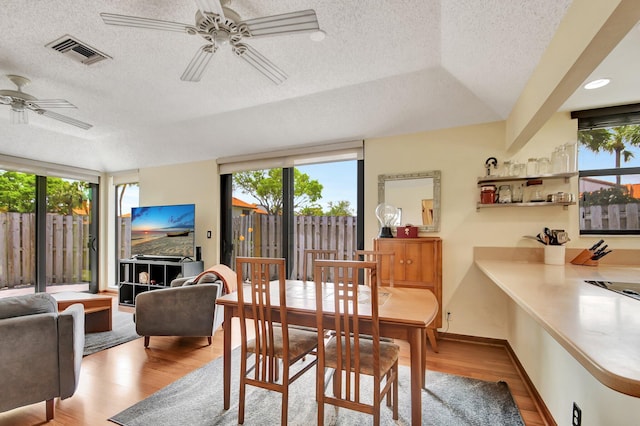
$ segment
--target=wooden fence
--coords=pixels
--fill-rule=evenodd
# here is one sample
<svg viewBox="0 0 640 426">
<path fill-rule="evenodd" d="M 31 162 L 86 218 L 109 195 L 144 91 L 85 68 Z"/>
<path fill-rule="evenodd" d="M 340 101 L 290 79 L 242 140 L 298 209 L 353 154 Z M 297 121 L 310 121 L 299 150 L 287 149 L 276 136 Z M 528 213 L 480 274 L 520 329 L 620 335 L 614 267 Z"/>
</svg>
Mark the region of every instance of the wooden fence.
<svg viewBox="0 0 640 426">
<path fill-rule="evenodd" d="M 68 215 L 46 214 L 46 283 L 51 284 L 78 283 L 88 281 L 89 250 L 88 251 L 89 229 L 87 217 L 78 215 Z M 0 288 L 11 288 L 31 285 L 35 284 L 35 213 L 0 213 Z"/>
<path fill-rule="evenodd" d="M 628 204 L 614 204 L 603 206 L 594 206 L 580 207 L 580 230 L 640 230 L 640 225 L 639 208 L 637 203 L 630 203 Z"/>
<path fill-rule="evenodd" d="M 294 216 L 294 234 L 290 236 L 293 246 L 293 252 L 292 279 L 302 279 L 302 268 L 305 249 L 332 249 L 337 250 L 339 259 L 353 259 L 357 247 L 356 228 L 356 217 L 348 216 Z M 233 218 L 233 239 L 234 247 L 232 265 L 235 265 L 235 256 L 260 257 L 282 257 L 282 250 L 280 237 L 282 228 L 282 217 L 274 215 L 250 215 Z"/>
</svg>

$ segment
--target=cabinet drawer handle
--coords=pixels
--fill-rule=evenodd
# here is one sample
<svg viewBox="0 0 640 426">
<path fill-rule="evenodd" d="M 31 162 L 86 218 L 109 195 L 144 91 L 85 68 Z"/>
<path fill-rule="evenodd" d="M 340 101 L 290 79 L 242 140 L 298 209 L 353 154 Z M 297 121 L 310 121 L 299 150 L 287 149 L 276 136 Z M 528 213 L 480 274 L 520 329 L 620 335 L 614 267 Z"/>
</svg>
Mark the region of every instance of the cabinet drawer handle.
<svg viewBox="0 0 640 426">
<path fill-rule="evenodd" d="M 410 258 L 408 261 L 407 259 L 407 264 L 412 264 L 412 260 Z"/>
<path fill-rule="evenodd" d="M 404 260 L 401 259 L 399 262 L 400 264 L 404 264 Z"/>
</svg>

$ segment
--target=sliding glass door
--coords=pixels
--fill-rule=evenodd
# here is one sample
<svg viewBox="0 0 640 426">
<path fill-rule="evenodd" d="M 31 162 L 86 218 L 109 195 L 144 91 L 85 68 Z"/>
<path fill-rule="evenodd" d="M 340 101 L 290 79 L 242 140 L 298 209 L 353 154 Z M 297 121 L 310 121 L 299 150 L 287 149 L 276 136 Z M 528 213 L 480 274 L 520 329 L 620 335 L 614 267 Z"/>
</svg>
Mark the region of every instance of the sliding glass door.
<svg viewBox="0 0 640 426">
<path fill-rule="evenodd" d="M 35 189 L 36 175 L 6 170 L 0 170 L 0 297 L 4 297 L 35 292 L 35 234 L 36 230 L 35 218 L 36 196 Z"/>
<path fill-rule="evenodd" d="M 97 213 L 98 184 L 78 180 L 44 176 L 0 169 L 0 297 L 36 292 L 81 291 L 98 292 L 97 274 L 98 262 L 97 239 L 98 232 Z"/>
<path fill-rule="evenodd" d="M 46 215 L 44 223 L 44 236 L 46 243 L 45 259 L 46 271 L 46 292 L 73 291 L 89 291 L 92 281 L 96 284 L 93 265 L 97 262 L 97 229 L 94 218 L 95 202 L 97 198 L 97 186 L 84 181 L 54 177 L 38 177 L 46 180 Z M 38 268 L 42 267 L 39 261 Z M 43 235 L 39 231 L 38 236 Z"/>
<path fill-rule="evenodd" d="M 263 257 L 284 257 L 287 261 L 288 278 L 301 279 L 303 254 L 305 249 L 334 249 L 339 252 L 338 258 L 352 259 L 354 251 L 363 246 L 362 233 L 358 229 L 358 209 L 361 205 L 358 198 L 362 185 L 361 160 L 352 160 L 300 165 L 296 167 L 243 171 L 221 176 L 221 261 L 234 267 L 236 256 Z"/>
</svg>

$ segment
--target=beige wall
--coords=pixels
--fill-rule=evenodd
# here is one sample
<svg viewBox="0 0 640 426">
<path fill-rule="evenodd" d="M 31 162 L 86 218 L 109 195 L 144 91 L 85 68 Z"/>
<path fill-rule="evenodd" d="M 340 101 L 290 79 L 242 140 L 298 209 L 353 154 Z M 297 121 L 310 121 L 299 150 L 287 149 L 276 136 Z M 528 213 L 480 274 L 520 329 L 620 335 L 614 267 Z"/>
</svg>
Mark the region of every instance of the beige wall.
<svg viewBox="0 0 640 426">
<path fill-rule="evenodd" d="M 473 264 L 473 247 L 478 246 L 517 247 L 540 247 L 534 240 L 522 239 L 522 235 L 536 235 L 544 226 L 567 229 L 571 238 L 569 247 L 581 248 L 591 245 L 598 237 L 581 238 L 578 233 L 578 214 L 576 205 L 565 210 L 561 207 L 476 209 L 479 192 L 476 179 L 485 173 L 484 164 L 487 157 L 494 156 L 501 162 L 507 159 L 505 143 L 505 121 L 458 128 L 369 140 L 365 140 L 365 247 L 370 248 L 379 228 L 374 213 L 377 203 L 377 175 L 382 174 L 404 173 L 438 170 L 442 172 L 441 193 L 441 231 L 435 234 L 443 239 L 443 312 L 451 311 L 453 320 L 442 331 L 508 340 L 559 424 L 569 424 L 570 401 L 577 401 L 583 410 L 583 424 L 604 424 L 604 419 L 621 417 L 609 407 L 627 408 L 637 403 L 637 399 L 620 394 L 601 385 L 583 368 L 533 320 L 523 312 Z M 140 170 L 141 205 L 180 203 L 196 203 L 196 244 L 202 246 L 205 266 L 218 262 L 219 232 L 219 178 L 214 160 L 195 163 Z M 512 157 L 521 161 L 531 157 L 548 156 L 556 146 L 576 139 L 577 123 L 564 113 L 555 114 L 524 148 Z M 606 237 L 611 248 L 638 248 L 637 239 L 625 237 Z M 577 192 L 577 178 L 572 178 L 569 183 L 545 183 L 546 192 L 561 190 Z M 213 238 L 207 241 L 205 232 L 213 230 Z"/>
<path fill-rule="evenodd" d="M 218 168 L 214 159 L 200 162 L 143 169 L 139 170 L 140 200 L 140 206 L 173 204 L 184 204 L 195 203 L 196 207 L 196 246 L 202 247 L 202 258 L 205 268 L 218 263 L 219 233 L 219 183 Z M 206 235 L 208 230 L 212 230 L 212 238 L 208 239 Z"/>
<path fill-rule="evenodd" d="M 373 212 L 377 203 L 377 175 L 437 170 L 442 172 L 442 207 L 441 230 L 437 235 L 443 239 L 443 314 L 450 310 L 452 320 L 449 325 L 444 322 L 444 329 L 452 333 L 504 339 L 508 340 L 558 424 L 570 424 L 572 402 L 576 401 L 583 410 L 583 425 L 618 424 L 633 424 L 636 419 L 625 414 L 637 411 L 640 400 L 619 393 L 602 385 L 571 356 L 538 324 L 473 265 L 473 246 L 520 247 L 540 247 L 534 240 L 522 239 L 522 235 L 536 235 L 544 226 L 568 230 L 571 240 L 567 247 L 583 248 L 591 245 L 598 237 L 580 238 L 577 205 L 565 210 L 561 207 L 482 209 L 476 212 L 476 202 L 479 196 L 477 178 L 483 175 L 485 159 L 493 155 L 501 162 L 508 158 L 504 142 L 505 122 L 498 122 L 453 129 L 365 141 L 365 231 L 367 247 L 371 247 L 371 239 L 377 234 L 378 226 Z M 521 151 L 512 156 L 522 162 L 531 157 L 548 156 L 555 147 L 576 138 L 577 124 L 568 114 L 560 113 L 554 115 Z M 611 248 L 638 248 L 638 238 L 620 237 L 606 237 Z M 545 182 L 546 193 L 563 190 L 577 193 L 577 178 L 572 178 L 568 184 Z"/>
<path fill-rule="evenodd" d="M 365 226 L 366 246 L 371 248 L 371 239 L 377 234 L 378 226 L 373 212 L 378 202 L 376 182 L 379 174 L 406 173 L 433 170 L 441 170 L 441 231 L 435 235 L 443 238 L 443 312 L 452 312 L 448 332 L 496 338 L 506 338 L 506 297 L 500 290 L 486 282 L 483 275 L 473 267 L 473 246 L 531 246 L 537 243 L 522 239 L 522 235 L 536 235 L 545 226 L 568 229 L 577 241 L 577 231 L 572 231 L 571 218 L 578 216 L 575 209 L 564 210 L 560 207 L 484 209 L 476 212 L 476 203 L 479 197 L 477 178 L 485 173 L 484 164 L 487 157 L 496 156 L 500 163 L 508 158 L 504 144 L 505 122 L 495 122 L 486 124 L 365 141 Z M 577 124 L 566 115 L 557 114 L 524 150 L 513 157 L 525 162 L 529 156 L 537 157 L 550 154 L 554 147 L 575 138 Z M 557 188 L 553 185 L 548 185 L 549 192 Z"/>
</svg>

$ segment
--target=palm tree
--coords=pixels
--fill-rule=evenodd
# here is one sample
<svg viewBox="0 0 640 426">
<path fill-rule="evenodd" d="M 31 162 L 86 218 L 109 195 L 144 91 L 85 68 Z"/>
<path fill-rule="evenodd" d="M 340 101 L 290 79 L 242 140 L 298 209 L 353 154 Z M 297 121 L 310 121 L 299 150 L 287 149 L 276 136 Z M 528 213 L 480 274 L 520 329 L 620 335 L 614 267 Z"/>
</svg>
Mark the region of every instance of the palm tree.
<svg viewBox="0 0 640 426">
<path fill-rule="evenodd" d="M 611 154 L 615 154 L 615 168 L 620 168 L 622 161 L 627 162 L 631 160 L 635 155 L 627 148 L 631 146 L 640 147 L 640 125 L 626 125 L 616 127 L 584 130 L 578 132 L 578 138 L 580 143 L 595 153 L 603 151 Z M 620 175 L 616 175 L 616 184 L 620 186 L 621 180 Z"/>
</svg>

